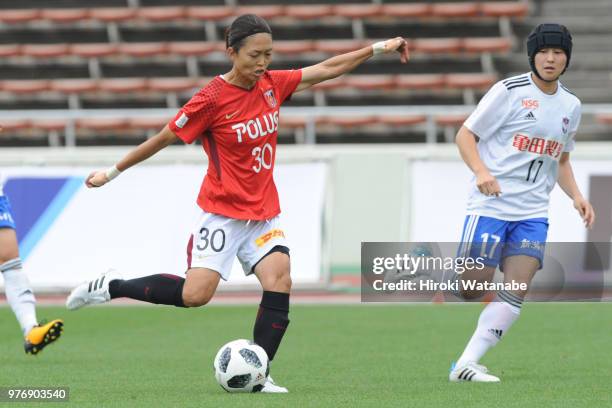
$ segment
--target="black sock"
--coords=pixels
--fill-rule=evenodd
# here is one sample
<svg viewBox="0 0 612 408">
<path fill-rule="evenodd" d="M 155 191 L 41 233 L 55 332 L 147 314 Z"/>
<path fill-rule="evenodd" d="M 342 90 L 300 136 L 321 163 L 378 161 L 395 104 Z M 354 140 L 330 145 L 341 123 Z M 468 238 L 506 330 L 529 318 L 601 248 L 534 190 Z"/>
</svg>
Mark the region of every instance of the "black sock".
<svg viewBox="0 0 612 408">
<path fill-rule="evenodd" d="M 254 342 L 263 348 L 266 352 L 270 361 L 273 360 L 282 339 L 289 323 L 288 317 L 289 307 L 289 294 L 287 293 L 264 291 L 255 323 L 253 331 L 253 336 Z"/>
<path fill-rule="evenodd" d="M 135 279 L 125 280 L 114 280 L 109 283 L 109 292 L 112 299 L 122 297 L 126 297 L 151 303 L 160 304 L 173 305 L 179 307 L 186 307 L 183 302 L 182 293 L 185 279 L 175 275 L 165 274 L 158 274 Z"/>
</svg>

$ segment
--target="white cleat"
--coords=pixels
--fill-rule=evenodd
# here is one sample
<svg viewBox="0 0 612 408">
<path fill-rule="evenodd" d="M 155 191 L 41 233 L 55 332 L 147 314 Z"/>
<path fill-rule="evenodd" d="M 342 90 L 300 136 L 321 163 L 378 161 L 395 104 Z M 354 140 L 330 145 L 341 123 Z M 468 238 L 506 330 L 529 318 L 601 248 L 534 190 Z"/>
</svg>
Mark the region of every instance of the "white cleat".
<svg viewBox="0 0 612 408">
<path fill-rule="evenodd" d="M 111 269 L 95 279 L 81 284 L 72 290 L 66 301 L 66 307 L 70 310 L 76 310 L 87 305 L 105 303 L 111 300 L 109 289 L 109 282 L 116 279 L 121 279 L 121 277 L 115 270 Z"/>
<path fill-rule="evenodd" d="M 265 393 L 288 393 L 288 389 L 287 388 L 276 385 L 273 379 L 269 376 L 268 376 L 264 385 L 260 392 Z"/>
<path fill-rule="evenodd" d="M 454 382 L 500 382 L 499 378 L 488 373 L 488 369 L 484 366 L 476 363 L 471 362 L 459 367 L 452 367 L 449 376 L 449 381 Z"/>
</svg>

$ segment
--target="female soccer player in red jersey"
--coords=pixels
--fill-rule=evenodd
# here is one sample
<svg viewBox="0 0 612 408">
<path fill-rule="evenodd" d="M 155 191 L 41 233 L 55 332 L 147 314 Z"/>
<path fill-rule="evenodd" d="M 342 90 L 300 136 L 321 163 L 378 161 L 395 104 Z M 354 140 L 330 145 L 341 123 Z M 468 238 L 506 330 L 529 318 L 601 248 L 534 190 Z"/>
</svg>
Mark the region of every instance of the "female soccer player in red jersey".
<svg viewBox="0 0 612 408">
<path fill-rule="evenodd" d="M 233 260 L 237 255 L 246 275 L 254 273 L 262 285 L 263 293 L 253 332 L 253 340 L 267 352 L 272 361 L 288 325 L 289 297 L 291 286 L 289 250 L 278 216 L 280 210 L 277 191 L 272 176 L 277 138 L 280 105 L 294 93 L 349 72 L 376 54 L 398 51 L 403 64 L 408 60 L 407 42 L 399 36 L 361 49 L 334 57 L 312 66 L 297 70 L 268 70 L 273 50 L 271 30 L 266 20 L 250 14 L 238 17 L 226 31 L 227 54 L 234 66 L 228 73 L 216 77 L 196 94 L 191 99 L 162 131 L 136 148 L 109 170 L 92 172 L 85 182 L 89 188 L 101 187 L 126 170 L 180 139 L 188 144 L 200 140 L 209 159 L 209 165 L 197 201 L 202 210 L 201 217 L 194 229 L 188 244 L 186 279 L 175 275 L 161 274 L 123 281 L 115 272 L 110 271 L 90 282 L 84 283 L 73 290 L 66 302 L 68 309 L 77 309 L 86 305 L 107 302 L 114 298 L 127 297 L 152 303 L 174 305 L 180 307 L 195 307 L 207 304 L 214 294 L 220 280 L 229 278 Z M 287 392 L 286 388 L 277 386 L 269 378 L 261 392 Z"/>
</svg>

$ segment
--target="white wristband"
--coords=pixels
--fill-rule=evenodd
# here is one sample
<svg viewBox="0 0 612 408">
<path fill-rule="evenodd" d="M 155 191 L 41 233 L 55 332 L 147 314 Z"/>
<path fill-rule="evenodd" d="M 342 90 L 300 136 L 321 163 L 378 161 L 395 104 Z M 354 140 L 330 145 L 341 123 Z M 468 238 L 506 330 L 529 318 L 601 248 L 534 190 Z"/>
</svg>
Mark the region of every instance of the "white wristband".
<svg viewBox="0 0 612 408">
<path fill-rule="evenodd" d="M 385 53 L 386 49 L 386 41 L 382 41 L 372 44 L 373 54 L 375 56 L 380 54 Z"/>
<path fill-rule="evenodd" d="M 116 165 L 113 166 L 106 170 L 105 174 L 108 181 L 110 181 L 117 177 L 117 176 L 122 172 L 117 169 Z"/>
</svg>

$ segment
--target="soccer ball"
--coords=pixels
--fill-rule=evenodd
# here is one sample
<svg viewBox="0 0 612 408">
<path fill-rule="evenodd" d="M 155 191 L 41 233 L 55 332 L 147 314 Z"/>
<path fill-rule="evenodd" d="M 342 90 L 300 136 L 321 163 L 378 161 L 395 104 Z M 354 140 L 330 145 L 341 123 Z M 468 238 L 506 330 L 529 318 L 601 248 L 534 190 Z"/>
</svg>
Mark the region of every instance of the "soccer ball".
<svg viewBox="0 0 612 408">
<path fill-rule="evenodd" d="M 217 353 L 214 362 L 215 378 L 222 388 L 228 392 L 257 392 L 262 389 L 268 375 L 269 369 L 269 359 L 264 349 L 251 341 L 243 339 L 239 339 L 230 342 L 222 346 Z"/>
</svg>

